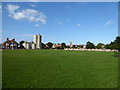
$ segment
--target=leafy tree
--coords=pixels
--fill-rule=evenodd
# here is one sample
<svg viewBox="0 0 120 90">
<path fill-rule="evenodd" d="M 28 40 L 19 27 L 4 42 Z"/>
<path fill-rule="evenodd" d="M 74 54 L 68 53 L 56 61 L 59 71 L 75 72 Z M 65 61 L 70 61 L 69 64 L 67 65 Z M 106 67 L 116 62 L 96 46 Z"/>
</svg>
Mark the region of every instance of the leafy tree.
<svg viewBox="0 0 120 90">
<path fill-rule="evenodd" d="M 42 44 L 42 49 L 45 49 L 46 47 L 46 46 L 43 42 Z"/>
<path fill-rule="evenodd" d="M 66 48 L 66 44 L 64 42 L 62 43 L 61 44 L 61 48 Z"/>
<path fill-rule="evenodd" d="M 24 41 L 23 40 L 19 42 L 20 48 L 23 49 L 25 47 L 23 45 Z"/>
<path fill-rule="evenodd" d="M 120 37 L 118 35 L 115 40 L 113 41 L 115 42 L 111 42 L 111 43 L 106 45 L 105 48 L 108 49 L 116 49 L 120 50 Z"/>
<path fill-rule="evenodd" d="M 59 42 L 58 45 L 61 45 Z"/>
<path fill-rule="evenodd" d="M 115 48 L 116 49 L 120 50 L 120 36 L 117 36 L 115 40 L 114 39 L 115 46 L 114 44 Z"/>
<path fill-rule="evenodd" d="M 89 41 L 86 43 L 86 48 L 89 49 L 94 49 L 95 47 L 95 45 Z"/>
<path fill-rule="evenodd" d="M 109 45 L 107 43 L 106 49 L 112 49 L 110 50 L 115 49 L 119 49 L 120 51 L 120 37 L 119 36 L 117 37 L 116 38 L 113 43 L 112 41 Z"/>
<path fill-rule="evenodd" d="M 120 36 L 117 36 L 115 40 L 113 41 L 116 43 L 120 43 Z"/>
<path fill-rule="evenodd" d="M 111 50 L 117 48 L 115 46 L 115 42 L 111 42 L 110 44 L 110 48 Z"/>
<path fill-rule="evenodd" d="M 66 46 L 66 48 L 70 48 L 70 46 Z"/>
<path fill-rule="evenodd" d="M 62 49 L 64 48 L 58 47 L 54 48 L 57 49 Z"/>
<path fill-rule="evenodd" d="M 48 42 L 46 45 L 49 47 L 47 48 L 52 48 L 53 44 L 52 42 Z"/>
<path fill-rule="evenodd" d="M 101 49 L 104 48 L 104 44 L 102 43 L 98 43 L 96 47 L 97 49 Z"/>
<path fill-rule="evenodd" d="M 119 49 L 119 47 L 117 43 L 113 43 L 115 44 L 111 46 L 113 47 L 111 48 L 115 49 Z"/>
<path fill-rule="evenodd" d="M 105 47 L 105 49 L 110 49 L 110 44 L 106 44 Z"/>
</svg>

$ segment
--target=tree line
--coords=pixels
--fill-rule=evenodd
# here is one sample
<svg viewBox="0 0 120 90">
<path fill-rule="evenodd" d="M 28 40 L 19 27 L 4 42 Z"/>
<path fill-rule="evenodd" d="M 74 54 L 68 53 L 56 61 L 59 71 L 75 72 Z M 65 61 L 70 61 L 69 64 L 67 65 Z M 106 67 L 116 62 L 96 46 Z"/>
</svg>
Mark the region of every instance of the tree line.
<svg viewBox="0 0 120 90">
<path fill-rule="evenodd" d="M 116 49 L 120 49 L 120 37 L 118 35 L 115 40 L 112 42 L 112 40 L 110 44 L 106 44 L 106 45 L 102 43 L 98 43 L 96 46 L 92 43 L 88 41 L 86 44 L 86 48 L 89 49 L 112 49 L 110 50 Z"/>
<path fill-rule="evenodd" d="M 95 46 L 93 42 L 92 44 L 89 40 L 86 44 L 86 48 L 89 49 L 112 49 L 110 50 L 116 49 L 120 49 L 120 36 L 117 36 L 113 42 L 111 40 L 111 43 L 104 45 L 106 44 L 100 43 L 99 43 Z"/>
<path fill-rule="evenodd" d="M 95 44 L 89 41 L 86 43 L 86 48 L 89 49 L 112 49 L 110 50 L 116 49 L 120 50 L 120 36 L 117 36 L 113 42 L 111 41 L 112 42 L 108 44 L 98 43 L 95 47 Z M 65 45 L 67 44 L 63 42 L 63 43 L 60 44 L 60 43 L 56 45 L 61 45 L 61 47 L 54 47 L 57 49 L 72 48 L 83 48 L 83 45 L 72 45 L 72 47 Z M 52 48 L 54 44 L 51 42 L 50 42 L 46 43 L 47 44 L 42 43 L 42 49 L 48 49 Z M 22 45 L 24 42 L 25 41 L 21 41 L 19 42 L 20 48 L 24 48 L 24 46 Z"/>
</svg>

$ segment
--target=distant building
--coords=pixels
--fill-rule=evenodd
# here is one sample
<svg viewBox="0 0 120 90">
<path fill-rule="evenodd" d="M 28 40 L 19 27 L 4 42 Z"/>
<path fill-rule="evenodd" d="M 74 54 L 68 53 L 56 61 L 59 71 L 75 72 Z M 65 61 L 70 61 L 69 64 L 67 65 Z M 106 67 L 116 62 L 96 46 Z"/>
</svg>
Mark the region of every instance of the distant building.
<svg viewBox="0 0 120 90">
<path fill-rule="evenodd" d="M 73 47 L 72 42 L 70 42 L 70 47 Z"/>
<path fill-rule="evenodd" d="M 86 45 L 83 45 L 84 50 L 86 47 Z"/>
<path fill-rule="evenodd" d="M 86 47 L 86 45 L 79 45 L 79 47 L 85 49 Z"/>
<path fill-rule="evenodd" d="M 18 43 L 14 40 L 16 39 L 9 40 L 9 38 L 7 38 L 7 40 L 3 43 L 2 44 L 2 49 L 17 49 L 18 47 Z"/>
<path fill-rule="evenodd" d="M 34 35 L 34 39 L 33 37 L 34 42 L 29 42 L 25 41 L 23 44 L 24 48 L 27 49 L 42 49 L 42 44 L 41 39 L 42 41 L 42 37 L 39 33 L 38 35 Z"/>
<path fill-rule="evenodd" d="M 52 48 L 59 48 L 57 47 L 61 48 L 61 45 L 53 45 Z"/>
<path fill-rule="evenodd" d="M 36 49 L 36 44 L 33 42 L 29 42 L 25 41 L 23 44 L 24 48 L 27 49 Z"/>
<path fill-rule="evenodd" d="M 36 49 L 36 45 L 33 41 L 31 44 L 31 49 Z"/>
<path fill-rule="evenodd" d="M 42 41 L 42 37 L 39 33 L 38 35 L 34 35 L 34 43 L 36 44 L 36 48 L 39 49 L 43 48 L 42 47 L 42 44 L 41 39 Z"/>
</svg>

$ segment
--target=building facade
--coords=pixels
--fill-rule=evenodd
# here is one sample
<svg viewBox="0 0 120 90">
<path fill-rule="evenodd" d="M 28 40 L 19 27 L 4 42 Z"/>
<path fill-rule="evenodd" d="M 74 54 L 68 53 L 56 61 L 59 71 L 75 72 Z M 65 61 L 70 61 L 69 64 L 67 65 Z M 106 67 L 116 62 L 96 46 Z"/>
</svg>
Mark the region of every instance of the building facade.
<svg viewBox="0 0 120 90">
<path fill-rule="evenodd" d="M 39 33 L 38 35 L 34 35 L 34 42 L 36 45 L 36 49 L 41 49 L 42 48 L 42 44 L 41 39 L 42 41 L 42 37 Z"/>
<path fill-rule="evenodd" d="M 3 43 L 2 44 L 2 49 L 17 49 L 18 47 L 18 43 L 14 40 L 16 39 L 9 40 L 9 38 L 7 38 L 7 40 Z"/>
<path fill-rule="evenodd" d="M 39 33 L 38 35 L 34 35 L 33 40 L 35 42 L 29 42 L 25 41 L 23 44 L 24 48 L 27 49 L 42 49 L 42 37 Z"/>
</svg>

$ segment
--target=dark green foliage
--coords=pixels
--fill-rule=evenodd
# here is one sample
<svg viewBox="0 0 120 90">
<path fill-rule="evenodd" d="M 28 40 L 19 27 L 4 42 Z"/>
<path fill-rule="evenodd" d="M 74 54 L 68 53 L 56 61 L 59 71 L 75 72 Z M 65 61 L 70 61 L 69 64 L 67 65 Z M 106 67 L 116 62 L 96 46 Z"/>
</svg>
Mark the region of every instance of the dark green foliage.
<svg viewBox="0 0 120 90">
<path fill-rule="evenodd" d="M 59 47 L 55 47 L 55 49 L 63 49 L 65 48 Z"/>
<path fill-rule="evenodd" d="M 66 44 L 64 42 L 62 43 L 61 44 L 61 48 L 66 48 Z"/>
<path fill-rule="evenodd" d="M 70 46 L 66 46 L 66 48 L 70 48 Z"/>
<path fill-rule="evenodd" d="M 42 49 L 46 49 L 46 46 L 43 42 L 42 45 Z"/>
<path fill-rule="evenodd" d="M 119 36 L 117 37 L 116 38 L 113 43 L 112 41 L 111 43 L 106 45 L 105 48 L 108 49 L 116 49 L 120 50 L 120 37 Z"/>
<path fill-rule="evenodd" d="M 22 45 L 24 42 L 25 41 L 20 41 L 19 43 L 20 47 L 18 48 L 23 49 L 25 47 Z"/>
<path fill-rule="evenodd" d="M 102 43 L 98 43 L 96 47 L 98 49 L 103 49 L 105 45 Z"/>
<path fill-rule="evenodd" d="M 111 49 L 112 50 L 116 48 L 115 45 L 117 45 L 113 42 L 109 43 L 111 44 L 106 44 L 105 48 L 107 49 Z"/>
<path fill-rule="evenodd" d="M 116 37 L 115 42 L 114 40 L 115 46 L 115 48 L 120 50 L 120 36 Z"/>
<path fill-rule="evenodd" d="M 49 47 L 47 48 L 52 48 L 53 44 L 52 42 L 48 42 L 46 45 Z"/>
<path fill-rule="evenodd" d="M 119 43 L 120 45 L 120 36 L 117 36 L 114 42 L 117 43 Z"/>
<path fill-rule="evenodd" d="M 74 48 L 74 49 L 78 47 L 76 45 L 72 45 L 71 49 L 72 48 Z"/>
<path fill-rule="evenodd" d="M 110 44 L 106 44 L 105 47 L 105 49 L 110 49 Z"/>
<path fill-rule="evenodd" d="M 89 49 L 94 49 L 95 47 L 95 45 L 89 41 L 86 43 L 86 48 Z"/>
</svg>

